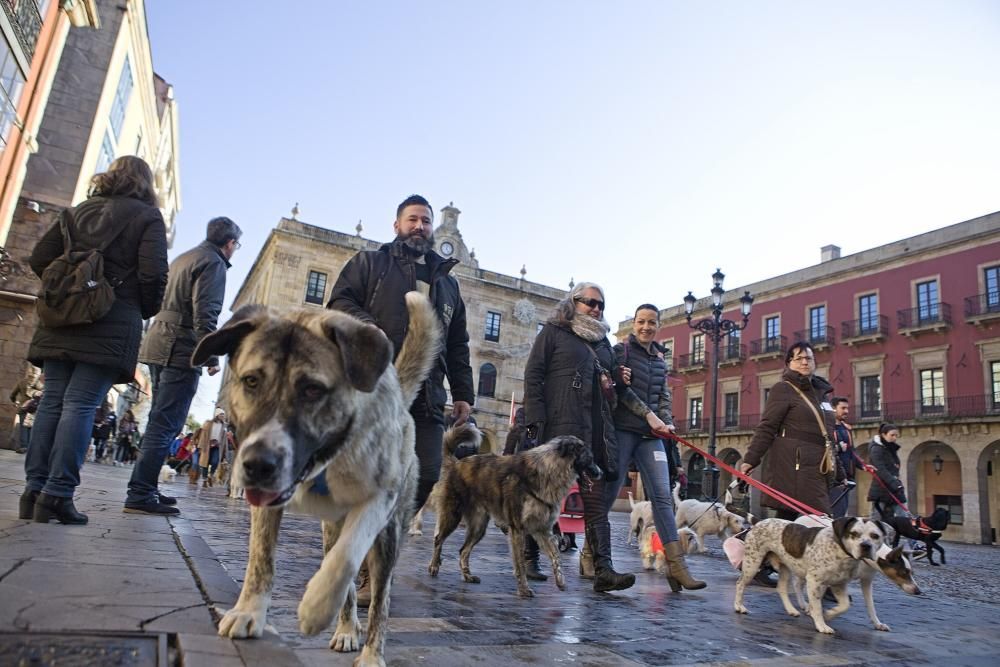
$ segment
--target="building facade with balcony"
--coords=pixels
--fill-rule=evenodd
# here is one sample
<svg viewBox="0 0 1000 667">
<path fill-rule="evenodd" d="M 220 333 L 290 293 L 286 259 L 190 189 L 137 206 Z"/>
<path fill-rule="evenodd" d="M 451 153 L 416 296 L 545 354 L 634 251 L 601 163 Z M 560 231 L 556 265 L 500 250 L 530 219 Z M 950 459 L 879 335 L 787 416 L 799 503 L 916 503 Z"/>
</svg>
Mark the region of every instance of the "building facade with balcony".
<svg viewBox="0 0 1000 667">
<path fill-rule="evenodd" d="M 458 226 L 459 210 L 450 204 L 441 210 L 435 234 L 435 249 L 440 255 L 460 260 L 450 274 L 457 278 L 466 308 L 473 379 L 477 392 L 473 415 L 484 436 L 482 452 L 501 452 L 508 432 L 512 405 L 520 405 L 523 398 L 523 368 L 535 337 L 542 324 L 551 314 L 556 303 L 567 295 L 567 291 L 526 280 L 523 266 L 520 278 L 480 268 L 474 251 L 466 245 Z M 352 234 L 309 224 L 296 219 L 297 209 L 291 218 L 282 218 L 269 235 L 232 304 L 232 310 L 251 304 L 266 305 L 281 312 L 294 308 L 324 308 L 343 265 L 360 250 L 376 250 L 393 237 L 390 225 L 385 224 L 383 240 L 373 240 L 362 236 L 363 228 L 360 221 Z M 223 375 L 222 390 L 218 402 L 225 405 L 229 375 L 228 366 Z"/>
<path fill-rule="evenodd" d="M 902 474 L 911 510 L 924 515 L 941 505 L 950 509 L 954 520 L 944 539 L 994 544 L 1000 524 L 1000 487 L 995 466 L 1000 465 L 1000 213 L 995 213 L 844 257 L 835 246 L 825 247 L 818 265 L 727 291 L 724 317 L 739 320 L 739 296 L 747 289 L 755 296 L 749 327 L 720 343 L 717 451 L 722 459 L 735 464 L 745 453 L 770 388 L 781 379 L 785 350 L 797 340 L 808 340 L 816 349 L 817 373 L 831 380 L 837 395 L 849 398 L 855 443 L 863 458 L 880 422 L 891 421 L 900 427 Z M 674 411 L 680 433 L 697 445 L 706 445 L 710 410 L 711 349 L 702 334 L 688 327 L 682 304 L 662 311 L 658 339 L 672 350 Z M 865 499 L 871 476 L 858 472 L 858 490 L 851 494 L 851 511 L 864 515 L 871 511 Z M 702 458 L 682 451 L 696 495 L 700 493 Z M 696 305 L 695 315 L 708 312 L 707 299 Z M 619 337 L 630 331 L 630 320 L 619 326 Z M 729 475 L 722 472 L 720 488 L 730 483 Z"/>
<path fill-rule="evenodd" d="M 171 85 L 154 73 L 143 0 L 99 0 L 75 2 L 53 0 L 46 5 L 49 16 L 55 14 L 56 23 L 65 20 L 61 15 L 90 6 L 96 13 L 92 23 L 100 28 L 69 30 L 47 94 L 47 102 L 33 139 L 36 147 L 27 162 L 22 186 L 17 194 L 9 226 L 2 241 L 6 255 L 0 280 L 0 395 L 7 397 L 23 372 L 28 347 L 36 326 L 35 299 L 40 284 L 26 263 L 33 247 L 64 209 L 85 200 L 92 176 L 121 155 L 137 155 L 147 161 L 153 170 L 169 241 L 174 237 L 174 221 L 181 204 L 178 161 L 178 116 Z M 14 414 L 14 405 L 0 403 L 0 446 L 6 446 Z M 18 7 L 26 7 L 28 0 L 19 0 Z"/>
</svg>

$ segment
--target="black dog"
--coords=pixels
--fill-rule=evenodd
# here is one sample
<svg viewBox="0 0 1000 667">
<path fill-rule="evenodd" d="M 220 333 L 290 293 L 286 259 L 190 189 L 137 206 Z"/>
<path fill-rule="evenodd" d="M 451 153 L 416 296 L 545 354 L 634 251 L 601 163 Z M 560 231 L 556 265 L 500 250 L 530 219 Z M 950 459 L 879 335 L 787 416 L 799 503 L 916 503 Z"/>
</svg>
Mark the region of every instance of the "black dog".
<svg viewBox="0 0 1000 667">
<path fill-rule="evenodd" d="M 886 521 L 895 531 L 893 542 L 893 547 L 898 546 L 901 537 L 923 542 L 926 547 L 927 559 L 931 565 L 939 565 L 933 561 L 933 550 L 937 550 L 941 556 L 941 564 L 946 564 L 945 551 L 937 542 L 943 531 L 950 522 L 950 511 L 943 508 L 937 508 L 926 520 L 919 516 L 914 520 L 904 516 L 896 516 Z"/>
</svg>

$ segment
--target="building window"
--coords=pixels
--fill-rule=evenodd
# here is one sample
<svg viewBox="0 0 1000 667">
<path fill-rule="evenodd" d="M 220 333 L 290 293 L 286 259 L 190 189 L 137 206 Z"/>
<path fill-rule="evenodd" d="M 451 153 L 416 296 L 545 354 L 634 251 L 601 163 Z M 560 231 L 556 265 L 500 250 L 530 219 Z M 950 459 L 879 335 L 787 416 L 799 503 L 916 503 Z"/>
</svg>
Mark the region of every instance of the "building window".
<svg viewBox="0 0 1000 667">
<path fill-rule="evenodd" d="M 740 343 L 741 339 L 740 334 L 740 330 L 733 330 L 728 335 L 726 339 L 726 359 L 738 359 L 740 356 Z"/>
<path fill-rule="evenodd" d="M 499 343 L 501 314 L 493 311 L 488 311 L 486 315 L 485 324 L 485 340 Z"/>
<path fill-rule="evenodd" d="M 108 133 L 106 130 L 102 143 L 96 166 L 95 173 L 101 173 L 106 172 L 114 158 L 115 151 Z"/>
<path fill-rule="evenodd" d="M 688 464 L 687 479 L 687 497 L 702 500 L 704 497 L 702 490 L 704 477 L 705 461 L 701 455 L 693 454 Z"/>
<path fill-rule="evenodd" d="M 494 397 L 496 388 L 497 370 L 493 364 L 486 363 L 481 366 L 479 370 L 478 395 L 485 397 Z"/>
<path fill-rule="evenodd" d="M 990 363 L 992 394 L 992 399 L 991 403 L 994 410 L 1000 409 L 1000 361 L 994 361 Z"/>
<path fill-rule="evenodd" d="M 700 430 L 702 426 L 703 400 L 701 396 L 695 398 L 691 398 L 689 402 L 689 428 L 692 430 Z"/>
<path fill-rule="evenodd" d="M 305 299 L 307 303 L 323 305 L 324 300 L 328 274 L 315 271 L 309 271 Z"/>
<path fill-rule="evenodd" d="M 765 388 L 763 392 L 763 397 L 765 405 L 767 401 L 768 400 L 771 389 L 769 388 Z"/>
<path fill-rule="evenodd" d="M 869 418 L 877 418 L 880 414 L 881 399 L 880 388 L 880 377 L 877 375 L 873 376 L 864 376 L 859 378 L 861 402 L 860 410 L 862 419 Z"/>
<path fill-rule="evenodd" d="M 935 495 L 933 497 L 935 509 L 940 508 L 947 509 L 950 513 L 950 524 L 961 525 L 964 521 L 962 500 L 961 496 Z"/>
<path fill-rule="evenodd" d="M 858 307 L 859 317 L 858 330 L 860 334 L 869 334 L 878 331 L 878 311 L 877 294 L 873 294 L 863 295 L 858 298 Z"/>
<path fill-rule="evenodd" d="M 918 315 L 918 319 L 920 323 L 929 322 L 936 322 L 939 318 L 938 284 L 936 280 L 916 284 Z"/>
<path fill-rule="evenodd" d="M 1000 311 L 1000 266 L 995 266 L 984 269 L 985 303 L 988 312 L 995 312 Z"/>
<path fill-rule="evenodd" d="M 773 352 L 780 351 L 781 347 L 780 334 L 780 316 L 772 316 L 765 319 L 765 352 Z"/>
<path fill-rule="evenodd" d="M 920 390 L 921 412 L 925 414 L 943 412 L 944 408 L 944 377 L 942 369 L 925 369 L 920 371 Z"/>
<path fill-rule="evenodd" d="M 25 81 L 9 43 L 3 39 L 4 50 L 0 52 L 0 152 L 6 146 L 10 132 L 16 120 L 16 111 L 23 89 Z"/>
<path fill-rule="evenodd" d="M 827 342 L 827 332 L 826 305 L 809 308 L 809 341 L 815 343 L 823 343 Z"/>
<path fill-rule="evenodd" d="M 730 428 L 738 426 L 739 418 L 739 394 L 736 392 L 724 394 L 725 412 L 725 419 L 724 426 Z"/>
<path fill-rule="evenodd" d="M 691 361 L 692 365 L 705 363 L 705 347 L 704 334 L 692 334 L 691 343 Z"/>
<path fill-rule="evenodd" d="M 132 73 L 129 58 L 130 57 L 126 56 L 113 103 L 110 114 L 110 124 L 116 140 L 120 137 L 121 131 L 125 116 L 126 110 L 133 84 Z"/>
</svg>

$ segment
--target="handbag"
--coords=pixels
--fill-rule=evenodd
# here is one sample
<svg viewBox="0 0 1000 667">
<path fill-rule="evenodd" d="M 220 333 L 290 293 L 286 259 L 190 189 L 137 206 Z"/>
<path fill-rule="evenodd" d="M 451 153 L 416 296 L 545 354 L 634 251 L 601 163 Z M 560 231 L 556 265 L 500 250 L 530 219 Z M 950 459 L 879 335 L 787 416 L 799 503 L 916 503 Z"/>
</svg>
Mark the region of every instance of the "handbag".
<svg viewBox="0 0 1000 667">
<path fill-rule="evenodd" d="M 795 391 L 810 408 L 814 415 L 825 441 L 823 458 L 820 463 L 820 473 L 826 477 L 828 485 L 831 486 L 835 485 L 836 468 L 833 457 L 833 443 L 826 427 L 826 425 L 815 405 L 806 396 L 801 390 L 792 383 L 786 380 L 785 382 L 795 390 Z"/>
</svg>

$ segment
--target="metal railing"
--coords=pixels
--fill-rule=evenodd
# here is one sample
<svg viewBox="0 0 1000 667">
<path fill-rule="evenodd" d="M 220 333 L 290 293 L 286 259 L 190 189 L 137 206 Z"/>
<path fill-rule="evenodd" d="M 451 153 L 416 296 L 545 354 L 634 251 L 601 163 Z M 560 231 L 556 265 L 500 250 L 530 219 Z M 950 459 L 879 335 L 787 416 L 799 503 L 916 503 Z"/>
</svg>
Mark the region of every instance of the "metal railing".
<svg viewBox="0 0 1000 667">
<path fill-rule="evenodd" d="M 721 344 L 719 351 L 719 359 L 720 363 L 745 361 L 747 357 L 746 345 L 739 345 Z"/>
<path fill-rule="evenodd" d="M 769 337 L 753 340 L 750 344 L 750 352 L 751 356 L 774 353 L 784 353 L 787 349 L 787 337 L 780 334 L 779 336 Z"/>
<path fill-rule="evenodd" d="M 889 320 L 887 316 L 883 315 L 842 322 L 842 338 L 845 339 L 866 336 L 882 335 L 887 336 L 889 332 Z"/>
<path fill-rule="evenodd" d="M 676 369 L 679 370 L 696 368 L 700 368 L 706 366 L 706 356 L 704 352 L 693 353 L 678 355 Z"/>
<path fill-rule="evenodd" d="M 943 302 L 926 303 L 915 308 L 899 310 L 897 315 L 899 329 L 907 329 L 942 324 L 950 325 L 952 321 L 950 304 Z"/>
<path fill-rule="evenodd" d="M 833 326 L 822 326 L 793 332 L 797 342 L 802 341 L 806 341 L 814 345 L 833 345 L 835 341 L 834 335 L 835 331 Z"/>
<path fill-rule="evenodd" d="M 1000 292 L 995 291 L 968 297 L 964 301 L 964 315 L 966 318 L 992 314 L 1000 315 Z"/>
</svg>

